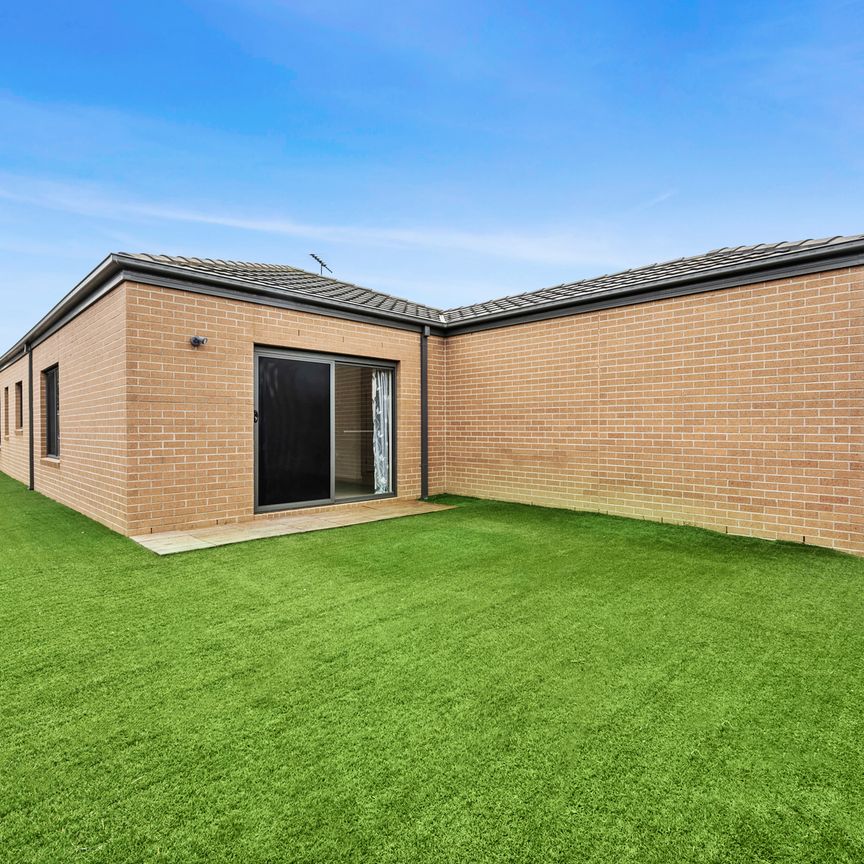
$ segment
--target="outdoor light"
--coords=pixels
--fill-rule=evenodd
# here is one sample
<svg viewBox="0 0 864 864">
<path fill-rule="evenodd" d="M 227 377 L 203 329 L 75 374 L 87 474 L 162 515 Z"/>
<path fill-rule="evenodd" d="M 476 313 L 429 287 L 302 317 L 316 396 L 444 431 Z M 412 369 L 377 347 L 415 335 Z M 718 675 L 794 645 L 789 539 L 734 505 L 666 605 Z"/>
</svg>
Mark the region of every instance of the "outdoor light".
<svg viewBox="0 0 864 864">
<path fill-rule="evenodd" d="M 193 335 L 189 340 L 192 347 L 196 348 L 207 344 L 207 337 L 197 335 Z"/>
</svg>

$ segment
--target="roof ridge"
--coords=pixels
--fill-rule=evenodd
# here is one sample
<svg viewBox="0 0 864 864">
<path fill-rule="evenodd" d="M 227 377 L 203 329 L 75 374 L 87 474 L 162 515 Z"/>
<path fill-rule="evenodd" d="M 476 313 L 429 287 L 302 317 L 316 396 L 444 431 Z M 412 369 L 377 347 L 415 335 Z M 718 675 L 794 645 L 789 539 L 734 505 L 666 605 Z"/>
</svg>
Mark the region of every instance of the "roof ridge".
<svg viewBox="0 0 864 864">
<path fill-rule="evenodd" d="M 231 259 L 203 258 L 196 256 L 169 255 L 162 253 L 155 253 L 141 252 L 137 253 L 123 252 L 118 252 L 114 254 L 135 258 L 145 258 L 156 261 L 160 259 L 167 261 L 183 261 L 200 264 L 215 264 L 225 266 L 232 266 L 251 267 L 263 269 L 285 270 L 311 273 L 311 271 L 305 271 L 292 265 L 272 263 L 244 261 Z"/>
</svg>

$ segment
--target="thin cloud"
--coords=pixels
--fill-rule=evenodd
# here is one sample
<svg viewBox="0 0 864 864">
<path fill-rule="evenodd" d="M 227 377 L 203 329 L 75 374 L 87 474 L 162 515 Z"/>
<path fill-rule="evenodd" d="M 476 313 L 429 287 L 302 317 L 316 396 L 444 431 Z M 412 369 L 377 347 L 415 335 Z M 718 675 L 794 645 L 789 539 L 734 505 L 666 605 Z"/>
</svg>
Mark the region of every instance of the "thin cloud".
<svg viewBox="0 0 864 864">
<path fill-rule="evenodd" d="M 628 215 L 642 212 L 660 204 L 678 194 L 678 189 L 669 189 L 659 194 L 644 202 L 638 204 L 627 211 Z"/>
<path fill-rule="evenodd" d="M 593 236 L 586 240 L 585 234 L 565 231 L 547 233 L 523 232 L 494 232 L 486 233 L 434 228 L 402 228 L 315 224 L 276 217 L 259 217 L 181 207 L 167 203 L 133 200 L 83 185 L 64 184 L 0 174 L 0 199 L 25 205 L 102 219 L 134 221 L 151 220 L 207 225 L 342 244 L 460 251 L 515 260 L 572 265 L 586 265 L 616 257 L 608 242 L 601 237 Z"/>
</svg>

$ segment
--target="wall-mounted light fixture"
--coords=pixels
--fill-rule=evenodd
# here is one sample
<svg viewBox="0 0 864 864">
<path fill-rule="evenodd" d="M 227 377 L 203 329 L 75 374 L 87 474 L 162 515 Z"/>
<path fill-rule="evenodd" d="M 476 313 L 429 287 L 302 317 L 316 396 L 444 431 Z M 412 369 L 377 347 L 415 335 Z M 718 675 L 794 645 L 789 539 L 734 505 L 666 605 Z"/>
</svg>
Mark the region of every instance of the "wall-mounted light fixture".
<svg viewBox="0 0 864 864">
<path fill-rule="evenodd" d="M 208 340 L 206 336 L 193 335 L 189 341 L 193 348 L 197 348 L 201 346 L 206 345 Z"/>
</svg>

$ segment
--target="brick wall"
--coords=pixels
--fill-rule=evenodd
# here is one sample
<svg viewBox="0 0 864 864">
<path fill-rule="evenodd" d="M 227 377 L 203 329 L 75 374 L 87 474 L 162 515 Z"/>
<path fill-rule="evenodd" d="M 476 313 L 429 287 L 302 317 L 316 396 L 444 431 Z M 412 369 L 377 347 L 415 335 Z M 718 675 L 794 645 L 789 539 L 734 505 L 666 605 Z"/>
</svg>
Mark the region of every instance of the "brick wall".
<svg viewBox="0 0 864 864">
<path fill-rule="evenodd" d="M 33 352 L 35 461 L 34 477 L 36 490 L 121 532 L 126 530 L 126 478 L 125 290 L 120 286 L 36 347 Z M 3 439 L 0 449 L 0 470 L 24 482 L 29 480 L 29 424 L 27 359 L 23 358 L 0 374 L 0 390 L 10 387 L 10 427 L 14 427 L 14 382 L 22 380 L 24 428 Z M 43 370 L 56 364 L 59 368 L 59 459 L 45 457 Z"/>
<path fill-rule="evenodd" d="M 24 483 L 29 481 L 28 392 L 28 366 L 26 357 L 19 360 L 0 373 L 0 471 Z M 15 403 L 15 386 L 18 381 L 22 382 L 24 427 L 16 430 Z"/>
<path fill-rule="evenodd" d="M 33 354 L 34 382 L 34 425 L 36 446 L 35 485 L 37 490 L 92 517 L 121 532 L 126 531 L 126 461 L 127 455 L 125 353 L 126 348 L 125 289 L 120 286 L 35 348 Z M 44 457 L 44 407 L 41 372 L 54 364 L 59 366 L 59 434 L 60 456 L 57 460 Z"/>
<path fill-rule="evenodd" d="M 864 271 L 855 268 L 458 336 L 429 338 L 430 490 L 691 523 L 724 531 L 818 543 L 864 554 L 864 387 Z M 35 349 L 36 489 L 126 534 L 252 519 L 254 499 L 253 408 L 253 352 L 256 344 L 396 361 L 398 495 L 419 496 L 419 335 L 412 332 L 126 282 L 89 308 Z M 27 482 L 27 362 L 24 358 L 0 373 L 0 471 Z M 40 372 L 56 362 L 60 368 L 60 460 L 45 459 Z M 15 430 L 15 382 L 22 381 L 24 429 Z M 207 347 L 192 349 L 187 340 L 195 332 L 209 337 Z M 8 415 L 2 395 L 9 388 Z"/>
<path fill-rule="evenodd" d="M 253 406 L 254 402 L 253 358 L 256 345 L 348 355 L 396 361 L 397 415 L 397 496 L 414 499 L 420 494 L 419 400 L 419 333 L 137 284 L 128 284 L 129 492 L 129 534 L 193 527 L 254 518 Z M 208 345 L 193 350 L 187 340 L 195 333 L 208 336 Z"/>
<path fill-rule="evenodd" d="M 864 427 L 864 275 L 856 268 L 452 337 L 446 347 L 446 487 L 454 493 L 694 524 L 732 533 L 794 540 L 864 552 Z"/>
<path fill-rule="evenodd" d="M 447 429 L 447 340 L 442 337 L 431 336 L 428 340 L 427 373 L 428 391 L 429 463 L 429 494 L 434 495 L 448 492 L 446 471 Z"/>
</svg>

